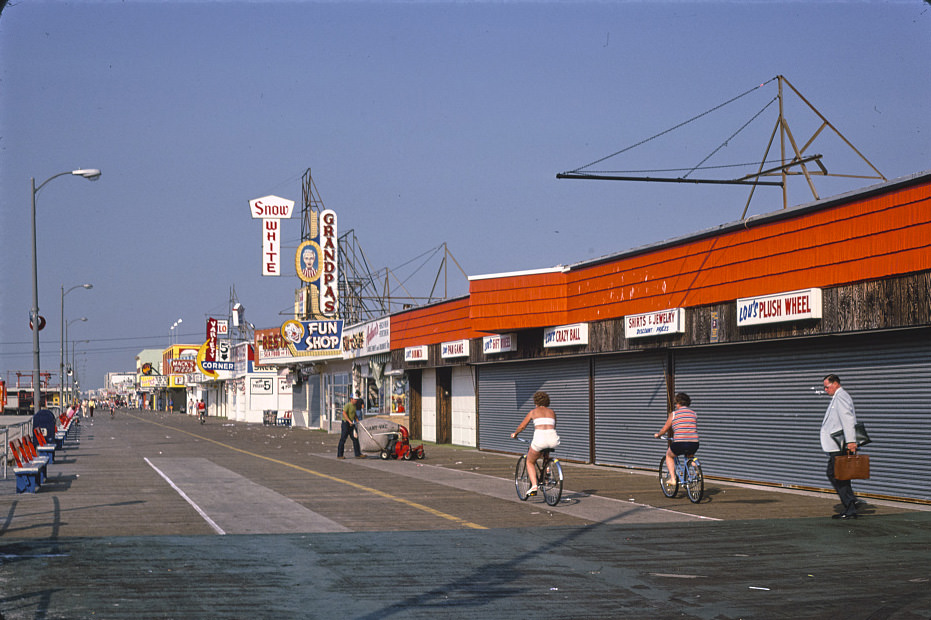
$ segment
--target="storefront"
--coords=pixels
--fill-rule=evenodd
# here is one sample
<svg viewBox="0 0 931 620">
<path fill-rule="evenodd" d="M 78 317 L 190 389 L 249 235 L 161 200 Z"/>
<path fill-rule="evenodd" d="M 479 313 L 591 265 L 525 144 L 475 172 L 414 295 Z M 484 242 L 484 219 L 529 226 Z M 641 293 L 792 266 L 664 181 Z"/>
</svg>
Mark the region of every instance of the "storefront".
<svg viewBox="0 0 931 620">
<path fill-rule="evenodd" d="M 262 423 L 265 410 L 277 410 L 279 405 L 279 389 L 278 372 L 275 367 L 258 365 L 255 359 L 255 352 L 252 343 L 239 343 L 232 346 L 232 359 L 234 366 L 232 377 L 226 384 L 227 389 L 228 417 L 234 420 L 252 423 Z"/>
<path fill-rule="evenodd" d="M 463 437 L 443 429 L 452 422 L 453 375 L 473 381 L 478 448 L 519 454 L 527 448 L 508 437 L 532 405 L 533 392 L 547 390 L 557 414 L 561 458 L 610 466 L 654 469 L 664 448 L 652 435 L 664 424 L 674 392 L 687 391 L 699 416 L 702 461 L 706 476 L 824 490 L 824 456 L 817 437 L 828 399 L 822 392 L 822 378 L 829 373 L 840 375 L 874 441 L 870 448 L 874 476 L 857 485 L 865 494 L 931 501 L 931 492 L 923 482 L 931 475 L 931 457 L 920 452 L 906 455 L 907 438 L 923 431 L 931 417 L 931 280 L 931 171 L 847 194 L 584 263 L 537 271 L 472 277 L 469 297 L 392 315 L 392 363 L 407 370 L 412 388 L 412 427 L 418 421 L 424 439 L 469 444 Z M 442 352 L 448 344 L 462 356 L 452 360 Z M 513 339 L 509 349 L 489 341 L 494 338 Z"/>
</svg>

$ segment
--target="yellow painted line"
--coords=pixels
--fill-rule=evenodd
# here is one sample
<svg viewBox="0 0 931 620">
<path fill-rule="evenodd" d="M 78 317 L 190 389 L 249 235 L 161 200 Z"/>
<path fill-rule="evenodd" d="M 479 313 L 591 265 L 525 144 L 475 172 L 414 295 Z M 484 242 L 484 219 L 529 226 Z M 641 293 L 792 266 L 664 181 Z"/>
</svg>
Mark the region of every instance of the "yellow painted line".
<svg viewBox="0 0 931 620">
<path fill-rule="evenodd" d="M 384 498 L 453 522 L 463 527 L 474 529 L 487 529 L 487 528 L 422 504 L 393 495 L 380 490 L 334 476 L 313 470 L 284 461 L 249 451 L 227 444 L 178 428 L 129 414 L 129 416 L 144 422 L 182 433 L 198 439 L 212 443 L 230 450 L 287 467 L 315 476 L 352 487 L 358 490 Z"/>
</svg>

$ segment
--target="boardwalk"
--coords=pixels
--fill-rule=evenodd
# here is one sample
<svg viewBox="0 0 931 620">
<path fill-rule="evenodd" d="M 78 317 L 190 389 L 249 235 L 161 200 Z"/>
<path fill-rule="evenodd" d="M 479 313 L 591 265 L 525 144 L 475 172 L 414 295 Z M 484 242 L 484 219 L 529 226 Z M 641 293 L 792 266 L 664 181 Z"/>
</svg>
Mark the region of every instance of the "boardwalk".
<svg viewBox="0 0 931 620">
<path fill-rule="evenodd" d="M 790 493 L 709 482 L 707 501 L 698 506 L 662 497 L 652 475 L 567 463 L 565 501 L 551 509 L 540 500 L 518 501 L 510 479 L 514 457 L 430 444 L 424 462 L 335 459 L 336 437 L 321 432 L 210 421 L 205 427 L 182 415 L 122 412 L 87 420 L 38 495 L 13 495 L 11 480 L 0 482 L 0 608 L 3 618 L 264 618 L 394 617 L 509 618 L 531 614 L 553 618 L 684 617 L 707 618 L 772 617 L 928 617 L 931 613 L 927 566 L 931 514 L 916 507 L 874 501 L 857 522 L 841 523 L 827 518 L 837 502 L 831 495 Z"/>
</svg>

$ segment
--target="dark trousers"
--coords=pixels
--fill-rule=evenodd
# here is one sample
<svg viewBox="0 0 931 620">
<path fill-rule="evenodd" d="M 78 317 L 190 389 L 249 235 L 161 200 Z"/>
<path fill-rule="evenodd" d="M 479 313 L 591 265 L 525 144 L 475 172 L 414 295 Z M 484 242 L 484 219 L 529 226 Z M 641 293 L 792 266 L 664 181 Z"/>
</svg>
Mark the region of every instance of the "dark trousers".
<svg viewBox="0 0 931 620">
<path fill-rule="evenodd" d="M 337 455 L 339 457 L 343 456 L 344 452 L 344 448 L 347 437 L 352 438 L 354 453 L 356 457 L 361 455 L 360 445 L 357 437 L 353 436 L 354 425 L 344 420 L 343 419 L 341 429 L 341 436 L 338 444 Z"/>
<path fill-rule="evenodd" d="M 828 479 L 837 493 L 844 507 L 844 513 L 849 515 L 856 514 L 856 498 L 852 488 L 850 480 L 839 480 L 834 477 L 834 457 L 845 454 L 839 451 L 830 453 L 827 466 L 826 473 Z"/>
</svg>

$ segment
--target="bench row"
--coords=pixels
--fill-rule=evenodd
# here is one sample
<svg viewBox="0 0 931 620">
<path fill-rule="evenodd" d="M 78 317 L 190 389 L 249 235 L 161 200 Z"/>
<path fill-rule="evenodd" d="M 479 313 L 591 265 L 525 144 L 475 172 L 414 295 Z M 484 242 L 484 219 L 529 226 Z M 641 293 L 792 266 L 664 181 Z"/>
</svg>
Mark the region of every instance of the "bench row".
<svg viewBox="0 0 931 620">
<path fill-rule="evenodd" d="M 56 451 L 63 449 L 65 440 L 77 423 L 77 418 L 68 418 L 62 414 L 55 428 L 55 438 L 46 438 L 44 428 L 37 427 L 33 429 L 35 440 L 28 435 L 8 443 L 15 462 L 14 473 L 16 477 L 16 493 L 36 493 L 47 478 L 47 466 L 54 463 Z"/>
</svg>

